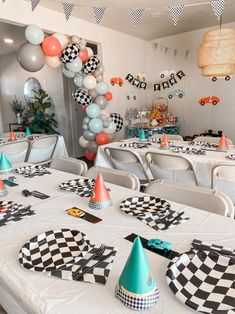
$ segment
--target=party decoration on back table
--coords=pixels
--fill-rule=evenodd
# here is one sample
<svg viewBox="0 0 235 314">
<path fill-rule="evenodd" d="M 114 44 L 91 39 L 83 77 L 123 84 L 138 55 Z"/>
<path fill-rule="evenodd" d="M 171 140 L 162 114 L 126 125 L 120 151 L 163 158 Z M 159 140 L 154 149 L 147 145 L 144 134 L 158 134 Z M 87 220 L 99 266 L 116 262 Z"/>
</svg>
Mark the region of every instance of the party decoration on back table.
<svg viewBox="0 0 235 314">
<path fill-rule="evenodd" d="M 101 174 L 98 174 L 95 185 L 93 191 L 92 196 L 89 202 L 89 207 L 93 208 L 94 209 L 103 209 L 107 208 L 112 205 L 112 201 L 110 198 L 109 193 L 104 183 L 103 178 Z"/>
<path fill-rule="evenodd" d="M 228 148 L 228 143 L 225 135 L 223 133 L 220 140 L 221 141 L 219 141 L 217 149 L 220 151 L 226 151 Z"/>
<path fill-rule="evenodd" d="M 0 162 L 0 172 L 8 171 L 12 170 L 12 165 L 10 161 L 9 161 L 5 152 L 3 152 L 1 153 Z"/>
<path fill-rule="evenodd" d="M 0 197 L 6 196 L 8 193 L 8 192 L 5 185 L 1 179 L 0 180 Z M 1 207 L 0 209 L 0 214 L 1 212 Z"/>
<path fill-rule="evenodd" d="M 145 141 L 146 139 L 146 137 L 144 129 L 141 129 L 140 133 L 139 134 L 139 140 L 141 141 Z"/>
<path fill-rule="evenodd" d="M 146 255 L 143 248 L 141 241 L 139 237 L 137 237 L 134 242 L 131 252 L 125 265 L 116 287 L 116 296 L 123 304 L 132 309 L 137 310 L 142 310 L 147 309 L 151 307 L 156 304 L 159 298 L 159 293 L 158 289 L 156 285 L 156 281 L 153 277 L 149 263 Z"/>
<path fill-rule="evenodd" d="M 25 136 L 31 136 L 32 135 L 30 130 L 29 127 L 27 127 L 25 132 Z"/>
<path fill-rule="evenodd" d="M 165 133 L 164 136 L 163 135 L 162 140 L 160 145 L 160 149 L 168 149 L 169 147 L 169 140 L 167 135 Z"/>
<path fill-rule="evenodd" d="M 13 130 L 12 132 L 11 130 L 9 138 L 10 141 L 16 141 L 16 135 Z"/>
</svg>

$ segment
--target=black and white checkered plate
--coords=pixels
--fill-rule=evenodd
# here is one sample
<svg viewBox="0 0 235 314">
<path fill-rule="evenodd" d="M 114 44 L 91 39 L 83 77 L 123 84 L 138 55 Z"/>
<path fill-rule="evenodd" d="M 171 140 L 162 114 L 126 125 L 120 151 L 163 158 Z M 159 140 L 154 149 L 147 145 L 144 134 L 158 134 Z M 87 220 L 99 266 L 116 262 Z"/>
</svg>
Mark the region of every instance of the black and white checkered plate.
<svg viewBox="0 0 235 314">
<path fill-rule="evenodd" d="M 31 166 L 20 167 L 16 169 L 15 168 L 15 172 L 21 174 L 25 177 L 30 178 L 37 176 L 42 176 L 46 174 L 51 174 L 45 166 L 41 165 L 29 165 Z"/>
<path fill-rule="evenodd" d="M 147 214 L 156 214 L 162 211 L 170 209 L 170 203 L 165 200 L 151 196 L 135 196 L 137 197 L 132 197 L 125 200 L 120 204 L 120 209 L 125 213 L 132 216 L 141 216 Z"/>
<path fill-rule="evenodd" d="M 175 153 L 182 153 L 192 155 L 206 155 L 206 152 L 204 150 L 186 147 L 176 147 L 171 150 L 171 151 Z"/>
<path fill-rule="evenodd" d="M 55 270 L 61 266 L 72 260 L 73 258 L 78 257 L 85 256 L 90 248 L 90 242 L 85 234 L 77 230 L 63 229 L 58 230 L 53 230 L 47 231 L 41 234 L 34 237 L 24 244 L 20 250 L 19 255 L 19 261 L 22 266 L 30 270 L 43 272 Z"/>
<path fill-rule="evenodd" d="M 231 160 L 235 160 L 235 154 L 229 154 L 231 155 L 227 155 L 226 158 L 227 159 Z"/>
<path fill-rule="evenodd" d="M 25 206 L 12 201 L 1 201 L 0 203 L 0 207 L 2 207 L 6 208 L 6 211 L 2 212 L 0 212 L 0 227 L 3 226 L 4 226 L 9 223 L 13 223 L 23 219 L 24 217 L 34 215 L 35 213 L 34 211 L 30 209 L 30 207 Z"/>
<path fill-rule="evenodd" d="M 172 291 L 179 300 L 193 309 L 203 313 L 220 314 L 230 314 L 235 313 L 235 259 L 221 254 L 215 251 L 208 251 L 192 250 L 192 251 L 184 253 L 174 258 L 168 267 L 166 274 L 167 283 Z"/>
<path fill-rule="evenodd" d="M 140 143 L 142 142 L 133 142 L 131 143 L 124 143 L 120 144 L 120 147 L 123 148 L 132 148 L 136 149 L 147 148 L 152 144 L 147 142 Z"/>
<path fill-rule="evenodd" d="M 60 184 L 59 187 L 60 189 L 74 192 L 78 194 L 79 196 L 84 197 L 90 197 L 92 196 L 92 192 L 94 187 L 95 181 L 94 179 L 86 179 L 80 178 L 78 179 L 70 180 L 66 182 Z"/>
<path fill-rule="evenodd" d="M 193 146 L 199 146 L 205 148 L 217 148 L 218 146 L 218 144 L 214 143 L 210 143 L 206 141 L 194 141 L 196 142 L 191 142 L 190 145 Z"/>
<path fill-rule="evenodd" d="M 162 138 L 148 138 L 148 141 L 153 143 L 160 144 L 162 140 Z"/>
</svg>

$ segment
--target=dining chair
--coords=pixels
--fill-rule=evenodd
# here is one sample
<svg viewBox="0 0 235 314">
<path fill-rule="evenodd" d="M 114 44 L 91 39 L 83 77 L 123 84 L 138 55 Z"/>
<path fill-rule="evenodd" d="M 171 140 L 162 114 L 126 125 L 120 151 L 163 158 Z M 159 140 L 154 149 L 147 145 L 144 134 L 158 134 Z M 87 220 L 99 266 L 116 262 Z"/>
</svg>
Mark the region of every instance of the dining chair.
<svg viewBox="0 0 235 314">
<path fill-rule="evenodd" d="M 33 140 L 31 143 L 26 159 L 27 162 L 35 164 L 49 163 L 53 160 L 52 159 L 57 143 L 58 139 L 58 135 L 48 135 L 46 136 L 42 136 Z"/>
<path fill-rule="evenodd" d="M 122 170 L 134 173 L 139 179 L 141 184 L 145 184 L 150 182 L 151 180 L 146 168 L 142 160 L 138 154 L 130 150 L 113 147 L 105 147 L 104 150 L 105 156 L 108 161 L 112 167 L 113 169 Z"/>
<path fill-rule="evenodd" d="M 162 179 L 158 176 L 162 173 L 167 175 L 169 181 L 169 174 L 173 174 L 172 180 L 175 181 L 176 174 L 178 173 L 185 174 L 180 181 L 187 179 L 188 183 L 192 185 L 198 185 L 198 180 L 195 167 L 193 163 L 187 158 L 183 156 L 177 155 L 178 156 L 165 153 L 153 152 L 148 152 L 145 154 L 145 158 L 152 173 L 154 179 Z"/>
<path fill-rule="evenodd" d="M 2 151 L 6 153 L 8 158 L 11 163 L 20 163 L 25 162 L 27 158 L 27 154 L 29 150 L 30 146 L 30 141 L 26 140 L 21 140 L 17 141 L 6 143 L 0 146 L 0 152 L 2 152 Z"/>
<path fill-rule="evenodd" d="M 140 189 L 140 182 L 137 176 L 133 173 L 115 169 L 106 168 L 104 167 L 94 166 L 89 169 L 85 175 L 87 177 L 92 179 L 96 179 L 97 175 L 100 173 L 102 174 L 104 181 L 124 187 L 134 190 L 139 191 Z"/>
<path fill-rule="evenodd" d="M 221 138 L 221 137 L 204 136 L 197 136 L 199 137 L 195 137 L 193 140 L 193 142 L 198 142 L 196 141 L 202 142 L 200 141 L 205 142 L 211 143 L 218 144 Z M 227 138 L 226 137 L 228 144 L 229 145 L 233 145 L 233 143 L 231 139 Z"/>
<path fill-rule="evenodd" d="M 184 141 L 183 137 L 181 135 L 167 134 L 154 134 L 148 138 L 161 138 L 165 135 L 167 135 L 167 136 L 169 140 L 178 141 Z"/>
<path fill-rule="evenodd" d="M 86 162 L 75 158 L 67 157 L 60 157 L 52 160 L 52 161 L 50 164 L 50 168 L 66 172 L 71 173 L 78 175 L 84 176 L 87 171 L 87 166 Z"/>
<path fill-rule="evenodd" d="M 210 212 L 228 217 L 232 219 L 234 218 L 234 207 L 232 202 L 230 198 L 224 193 L 219 191 L 206 188 L 202 187 L 190 187 L 186 185 L 164 181 L 165 180 L 155 180 L 157 181 L 152 181 L 146 189 L 145 193 L 171 201 L 183 204 Z"/>
</svg>

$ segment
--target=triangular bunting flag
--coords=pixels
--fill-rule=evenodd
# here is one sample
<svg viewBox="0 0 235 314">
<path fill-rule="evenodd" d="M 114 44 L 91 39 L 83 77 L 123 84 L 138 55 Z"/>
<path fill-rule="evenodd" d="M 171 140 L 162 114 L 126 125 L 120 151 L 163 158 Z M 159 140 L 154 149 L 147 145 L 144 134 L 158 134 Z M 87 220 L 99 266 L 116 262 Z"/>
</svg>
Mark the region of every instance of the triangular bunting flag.
<svg viewBox="0 0 235 314">
<path fill-rule="evenodd" d="M 101 24 L 100 23 L 105 13 L 106 7 L 94 6 L 93 8 L 94 14 L 96 21 L 97 24 Z"/>
<path fill-rule="evenodd" d="M 223 11 L 226 5 L 227 1 L 228 0 L 212 0 L 211 3 L 212 8 L 214 13 L 218 20 L 220 20 L 221 17 L 223 13 Z"/>
<path fill-rule="evenodd" d="M 67 21 L 68 21 L 74 8 L 75 4 L 72 3 L 62 2 L 64 13 Z"/>
<path fill-rule="evenodd" d="M 5 1 L 6 0 L 2 0 L 3 4 Z"/>
<path fill-rule="evenodd" d="M 184 7 L 184 5 L 177 5 L 173 6 L 168 6 L 168 9 L 169 11 L 174 24 L 176 26 L 181 16 L 182 11 Z"/>
<path fill-rule="evenodd" d="M 136 25 L 138 25 L 140 21 L 142 18 L 142 16 L 145 10 L 145 8 L 130 8 L 132 19 L 133 23 Z"/>
<path fill-rule="evenodd" d="M 40 0 L 31 0 L 32 11 L 34 11 L 34 10 L 40 2 Z"/>
</svg>

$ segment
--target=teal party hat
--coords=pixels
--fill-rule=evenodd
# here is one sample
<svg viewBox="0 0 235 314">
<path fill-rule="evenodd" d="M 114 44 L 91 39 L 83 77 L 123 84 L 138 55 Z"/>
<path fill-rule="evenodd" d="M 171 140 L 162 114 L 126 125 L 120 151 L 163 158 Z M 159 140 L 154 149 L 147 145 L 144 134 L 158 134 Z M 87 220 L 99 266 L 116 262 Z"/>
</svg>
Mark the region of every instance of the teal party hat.
<svg viewBox="0 0 235 314">
<path fill-rule="evenodd" d="M 141 129 L 139 136 L 139 140 L 142 140 L 140 141 L 145 140 L 146 140 L 146 138 L 145 134 L 144 129 Z"/>
<path fill-rule="evenodd" d="M 12 169 L 12 165 L 10 161 L 8 159 L 5 153 L 6 152 L 2 152 L 1 154 L 0 161 L 0 171 L 8 171 Z"/>
<path fill-rule="evenodd" d="M 25 136 L 31 136 L 32 135 L 30 130 L 29 127 L 27 127 L 25 132 Z"/>
</svg>

